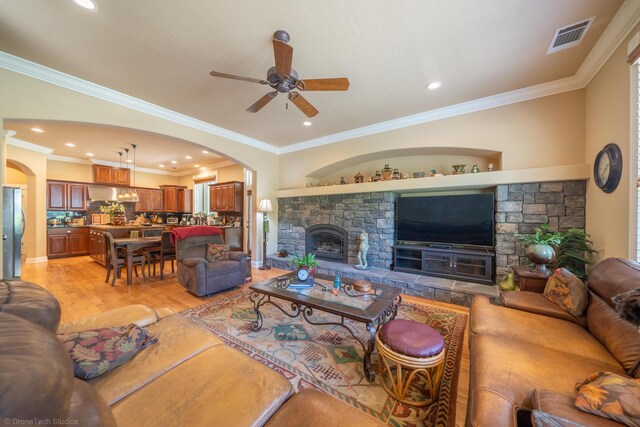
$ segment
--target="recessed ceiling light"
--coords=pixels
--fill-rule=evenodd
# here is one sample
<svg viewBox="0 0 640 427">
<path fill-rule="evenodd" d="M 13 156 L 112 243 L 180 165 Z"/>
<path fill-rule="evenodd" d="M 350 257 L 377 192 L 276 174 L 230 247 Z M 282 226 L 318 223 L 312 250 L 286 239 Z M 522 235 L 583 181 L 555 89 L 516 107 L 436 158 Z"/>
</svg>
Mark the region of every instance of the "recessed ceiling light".
<svg viewBox="0 0 640 427">
<path fill-rule="evenodd" d="M 172 164 L 176 164 L 178 162 L 174 160 L 171 161 Z"/>
<path fill-rule="evenodd" d="M 98 5 L 95 1 L 91 0 L 73 0 L 74 3 L 88 10 L 95 11 L 99 10 L 98 9 Z"/>
<path fill-rule="evenodd" d="M 89 152 L 87 152 L 86 155 L 90 157 L 94 156 L 94 154 Z"/>
<path fill-rule="evenodd" d="M 163 164 L 159 164 L 160 169 L 161 168 L 164 168 L 166 166 Z"/>
<path fill-rule="evenodd" d="M 184 159 L 192 159 L 192 157 L 188 155 L 184 157 L 186 158 Z"/>
<path fill-rule="evenodd" d="M 205 150 L 203 150 L 202 153 L 204 154 L 208 154 L 209 152 Z"/>
<path fill-rule="evenodd" d="M 64 144 L 66 145 L 64 146 L 73 147 L 77 146 L 73 143 L 68 142 Z"/>
<path fill-rule="evenodd" d="M 129 163 L 133 163 L 133 160 L 129 159 L 126 159 L 126 162 Z"/>
<path fill-rule="evenodd" d="M 312 122 L 308 121 L 303 122 L 303 125 L 306 126 L 311 126 L 312 124 Z"/>
<path fill-rule="evenodd" d="M 432 90 L 436 89 L 440 87 L 442 83 L 438 81 L 434 81 L 426 85 L 426 88 Z"/>
<path fill-rule="evenodd" d="M 31 128 L 32 131 L 38 133 L 44 133 L 44 130 L 40 129 L 41 128 L 37 128 L 33 127 L 35 128 Z"/>
<path fill-rule="evenodd" d="M 199 168 L 197 167 L 201 167 L 197 164 L 195 164 L 194 167 Z"/>
</svg>

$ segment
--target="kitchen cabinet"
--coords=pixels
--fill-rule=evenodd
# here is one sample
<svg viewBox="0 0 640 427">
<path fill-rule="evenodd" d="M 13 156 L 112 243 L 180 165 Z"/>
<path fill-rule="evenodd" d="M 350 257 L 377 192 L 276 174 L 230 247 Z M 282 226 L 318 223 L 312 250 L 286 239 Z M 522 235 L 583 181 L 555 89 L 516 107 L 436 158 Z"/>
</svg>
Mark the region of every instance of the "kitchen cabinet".
<svg viewBox="0 0 640 427">
<path fill-rule="evenodd" d="M 242 182 L 232 181 L 234 182 L 230 182 L 210 185 L 210 203 L 209 210 L 216 212 L 233 212 L 238 213 L 243 211 L 244 185 Z"/>
<path fill-rule="evenodd" d="M 114 185 L 121 185 L 126 186 L 130 185 L 130 169 L 126 168 L 115 168 L 110 166 L 100 165 L 93 165 L 93 173 L 94 183 L 99 184 Z"/>
<path fill-rule="evenodd" d="M 136 189 L 139 201 L 136 203 L 135 212 L 163 212 L 163 190 L 145 189 L 140 189 Z"/>
<path fill-rule="evenodd" d="M 47 181 L 47 210 L 83 211 L 87 210 L 87 187 L 85 184 L 60 182 L 52 181 Z"/>
<path fill-rule="evenodd" d="M 149 211 L 154 212 L 161 212 L 163 209 L 163 190 L 150 190 L 149 197 Z"/>
<path fill-rule="evenodd" d="M 56 258 L 85 255 L 89 254 L 89 248 L 90 244 L 89 237 L 89 228 L 85 227 L 74 228 L 66 227 L 50 228 L 47 232 L 47 254 L 48 258 Z"/>
<path fill-rule="evenodd" d="M 105 240 L 103 232 L 91 229 L 89 233 L 89 255 L 91 259 L 95 261 L 104 266 L 106 266 L 106 251 Z"/>
<path fill-rule="evenodd" d="M 162 201 L 162 210 L 165 212 L 192 212 L 192 190 L 188 189 L 184 186 L 172 186 L 164 185 L 161 186 L 163 194 Z"/>
</svg>

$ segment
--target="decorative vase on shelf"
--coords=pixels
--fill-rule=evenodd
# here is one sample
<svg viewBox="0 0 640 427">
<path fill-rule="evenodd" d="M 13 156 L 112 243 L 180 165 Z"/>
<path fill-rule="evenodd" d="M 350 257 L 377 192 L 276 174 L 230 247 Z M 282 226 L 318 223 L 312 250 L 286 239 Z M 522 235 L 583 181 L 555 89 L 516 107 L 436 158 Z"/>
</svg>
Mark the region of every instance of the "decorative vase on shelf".
<svg viewBox="0 0 640 427">
<path fill-rule="evenodd" d="M 464 174 L 465 172 L 465 170 L 466 164 L 461 164 L 457 165 L 452 165 L 453 170 L 453 174 Z"/>
<path fill-rule="evenodd" d="M 546 264 L 549 264 L 553 261 L 555 254 L 553 247 L 549 245 L 537 244 L 531 244 L 527 246 L 526 255 L 531 262 L 535 264 L 534 271 L 540 272 L 545 274 L 549 274 L 550 272 L 546 266 Z"/>
</svg>

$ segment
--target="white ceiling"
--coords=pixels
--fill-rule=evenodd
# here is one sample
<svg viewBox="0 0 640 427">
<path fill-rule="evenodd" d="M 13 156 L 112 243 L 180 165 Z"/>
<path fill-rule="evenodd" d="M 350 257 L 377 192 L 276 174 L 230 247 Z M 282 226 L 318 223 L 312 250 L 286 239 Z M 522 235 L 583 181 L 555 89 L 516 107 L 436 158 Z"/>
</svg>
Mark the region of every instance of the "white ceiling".
<svg viewBox="0 0 640 427">
<path fill-rule="evenodd" d="M 402 0 L 321 0 L 261 2 L 222 0 L 96 0 L 100 8 L 96 13 L 83 10 L 69 0 L 3 0 L 0 4 L 0 50 L 279 147 L 530 86 L 573 76 L 624 1 L 620 0 Z M 305 96 L 320 112 L 309 128 L 301 124 L 307 118 L 292 104 L 286 110 L 286 97 L 281 95 L 255 115 L 243 111 L 270 90 L 267 86 L 211 77 L 210 70 L 263 79 L 274 62 L 271 41 L 274 30 L 288 30 L 294 50 L 293 63 L 301 78 L 348 77 L 352 85 L 347 92 L 305 92 Z M 546 56 L 555 29 L 594 16 L 595 20 L 581 45 Z M 426 91 L 425 84 L 437 80 L 444 82 L 440 90 Z"/>
<path fill-rule="evenodd" d="M 134 154 L 132 144 L 136 145 L 135 161 L 136 167 L 179 173 L 205 166 L 211 166 L 227 160 L 213 153 L 202 153 L 207 149 L 185 141 L 167 136 L 129 129 L 86 124 L 27 120 L 9 120 L 4 121 L 5 128 L 16 132 L 14 138 L 52 149 L 53 155 L 93 161 L 122 162 L 123 166 L 132 165 L 126 162 L 127 157 L 125 149 L 129 149 L 129 160 L 134 161 Z M 31 128 L 42 129 L 44 133 L 33 132 Z M 123 152 L 122 160 L 117 152 Z M 86 156 L 88 151 L 94 156 Z M 67 143 L 75 144 L 70 148 Z M 188 155 L 192 159 L 185 159 Z"/>
</svg>

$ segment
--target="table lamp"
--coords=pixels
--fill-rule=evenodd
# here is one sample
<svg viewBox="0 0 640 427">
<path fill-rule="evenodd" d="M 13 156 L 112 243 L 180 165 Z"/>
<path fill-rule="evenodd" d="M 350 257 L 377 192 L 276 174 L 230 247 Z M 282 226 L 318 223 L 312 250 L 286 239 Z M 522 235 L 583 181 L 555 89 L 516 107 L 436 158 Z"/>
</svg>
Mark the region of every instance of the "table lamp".
<svg viewBox="0 0 640 427">
<path fill-rule="evenodd" d="M 271 268 L 271 267 L 267 265 L 267 237 L 269 230 L 269 224 L 268 213 L 273 211 L 271 202 L 268 198 L 263 198 L 259 204 L 258 211 L 263 213 L 263 261 L 262 266 L 259 267 L 260 270 L 267 270 Z"/>
</svg>

